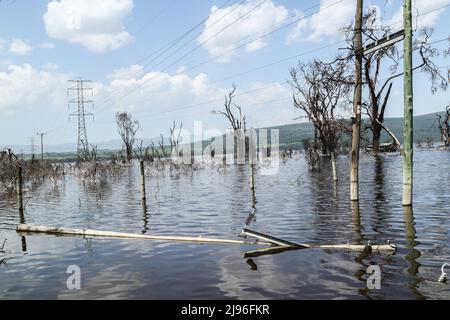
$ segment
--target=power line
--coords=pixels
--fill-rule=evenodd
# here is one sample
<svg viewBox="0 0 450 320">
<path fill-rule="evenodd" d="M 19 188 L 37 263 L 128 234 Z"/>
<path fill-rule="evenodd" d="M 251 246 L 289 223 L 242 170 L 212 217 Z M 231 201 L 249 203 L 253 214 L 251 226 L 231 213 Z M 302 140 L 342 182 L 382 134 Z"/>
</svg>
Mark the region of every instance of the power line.
<svg viewBox="0 0 450 320">
<path fill-rule="evenodd" d="M 193 27 L 175 39 L 151 53 L 137 62 L 135 63 L 138 64 L 153 56 L 159 52 L 162 52 L 159 54 L 150 61 L 143 65 L 143 69 L 130 76 L 127 81 L 139 75 L 145 68 L 149 66 L 159 58 L 167 52 L 178 44 L 182 40 L 208 20 L 211 17 L 215 15 L 218 11 L 218 10 L 203 19 L 197 24 Z M 190 43 L 198 37 L 202 33 L 198 33 L 195 37 L 191 39 L 180 48 L 178 50 Z M 229 12 L 218 20 L 212 25 L 206 28 L 205 30 L 213 26 L 214 25 L 231 12 Z M 225 7 L 231 0 L 228 0 L 219 7 L 221 9 Z M 245 0 L 235 0 L 231 5 L 232 6 L 238 2 L 242 2 Z M 101 104 L 105 104 L 105 101 L 102 101 Z M 107 101 L 111 99 L 110 98 L 105 100 Z"/>
<path fill-rule="evenodd" d="M 239 73 L 235 75 L 220 79 L 213 82 L 214 83 L 225 80 L 235 77 L 253 72 L 278 63 L 281 63 L 300 56 L 307 53 L 302 53 L 301 54 L 289 57 L 252 69 Z M 237 50 L 239 48 L 235 48 L 235 49 L 227 51 L 213 57 L 205 62 L 201 63 L 177 73 L 174 75 L 180 74 L 204 64 L 216 59 L 222 55 L 227 54 L 231 51 Z M 332 4 L 328 7 L 322 9 L 307 16 L 303 16 L 302 18 L 296 20 L 297 22 L 323 10 L 344 1 L 342 0 Z M 423 16 L 444 8 L 450 6 L 450 5 L 445 5 L 447 6 L 440 7 L 421 14 L 419 16 Z M 308 53 L 312 53 L 319 50 L 329 47 L 335 44 L 341 43 L 346 41 L 339 41 L 339 42 L 319 48 L 316 50 L 312 50 Z M 429 43 L 432 44 L 440 42 L 449 39 L 447 38 L 444 39 L 439 40 Z M 251 40 L 251 43 L 259 39 L 259 38 Z M 134 91 L 142 87 L 142 85 L 137 88 L 136 87 Z M 280 30 L 273 30 L 271 33 L 275 32 Z M 293 25 L 292 21 L 289 25 Z M 281 27 L 286 29 L 286 26 Z M 262 36 L 264 37 L 268 35 L 267 34 Z M 101 110 L 103 111 L 106 109 L 104 108 Z M 395 24 L 394 22 L 391 26 Z M 193 105 L 189 107 L 194 107 Z"/>
<path fill-rule="evenodd" d="M 158 75 L 164 72 L 169 69 L 173 66 L 192 53 L 197 50 L 205 44 L 233 25 L 245 17 L 264 4 L 267 0 L 263 0 L 242 15 L 241 15 L 231 23 L 229 24 L 224 28 L 196 46 L 192 49 L 164 68 L 157 74 L 153 77 L 151 77 L 151 79 L 156 78 Z M 146 85 L 144 81 L 143 85 L 135 87 L 135 88 L 129 91 L 122 96 L 115 101 L 120 100 L 139 89 L 140 88 L 144 85 Z M 100 112 L 104 110 L 102 109 L 101 108 Z M 150 80 L 150 79 L 147 79 L 147 81 Z"/>
<path fill-rule="evenodd" d="M 326 7 L 325 7 L 318 11 L 305 16 L 303 16 L 287 24 L 269 32 L 257 38 L 242 44 L 239 46 L 215 56 L 201 63 L 184 70 L 180 72 L 175 73 L 175 75 L 180 74 L 198 67 L 215 60 L 218 58 L 237 50 L 249 44 L 261 39 L 265 38 L 274 33 L 284 29 L 292 25 L 313 15 L 336 5 L 344 0 L 340 0 L 333 3 Z M 145 80 L 147 81 L 151 80 L 157 77 L 163 72 L 169 69 L 188 55 L 199 48 L 204 44 L 222 32 L 241 19 L 246 15 L 250 13 L 265 2 L 265 0 L 254 7 L 229 25 L 191 50 L 175 61 L 167 66 L 157 74 L 149 79 Z M 143 87 L 146 83 L 145 82 L 142 84 L 137 86 L 126 93 L 122 96 L 116 100 L 120 100 L 124 98 L 139 89 Z M 101 112 L 110 105 L 100 109 L 100 113 Z"/>
</svg>

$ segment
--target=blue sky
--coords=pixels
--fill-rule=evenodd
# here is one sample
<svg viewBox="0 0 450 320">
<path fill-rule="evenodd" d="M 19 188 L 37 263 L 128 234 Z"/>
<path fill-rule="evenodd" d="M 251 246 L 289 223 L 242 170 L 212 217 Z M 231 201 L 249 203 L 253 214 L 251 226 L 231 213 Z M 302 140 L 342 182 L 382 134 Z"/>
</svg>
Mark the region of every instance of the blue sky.
<svg viewBox="0 0 450 320">
<path fill-rule="evenodd" d="M 153 138 L 162 133 L 167 134 L 173 120 L 182 121 L 186 129 L 193 130 L 193 121 L 203 121 L 205 128 L 225 129 L 228 125 L 222 118 L 209 112 L 221 108 L 224 94 L 234 82 L 238 88 L 236 100 L 248 115 L 249 126 L 257 127 L 295 122 L 300 113 L 292 107 L 292 91 L 285 82 L 289 77 L 289 68 L 300 61 L 307 62 L 313 58 L 330 59 L 345 45 L 339 29 L 354 18 L 354 0 L 295 1 L 267 0 L 216 1 L 204 0 L 168 0 L 164 1 L 130 0 L 62 0 L 48 1 L 2 0 L 0 4 L 0 146 L 15 145 L 26 145 L 37 132 L 48 132 L 46 138 L 47 144 L 76 143 L 77 131 L 75 118 L 68 122 L 68 114 L 76 110 L 67 106 L 67 80 L 79 77 L 93 81 L 95 108 L 86 108 L 95 114 L 95 121 L 88 120 L 88 136 L 91 143 L 118 139 L 113 116 L 119 110 L 129 110 L 141 124 L 140 138 Z M 417 27 L 434 27 L 433 41 L 449 37 L 450 0 L 414 1 Z M 427 75 L 415 74 L 415 115 L 443 110 L 449 103 L 449 92 L 430 93 Z M 401 0 L 375 0 L 365 2 L 365 7 L 377 6 L 382 25 L 391 25 L 401 17 Z M 393 95 L 387 110 L 387 116 L 401 116 L 403 108 L 402 99 L 402 78 L 394 82 Z M 204 23 L 152 63 L 151 53 L 175 39 L 205 19 Z M 437 66 L 448 66 L 450 62 L 442 56 L 435 59 Z M 445 49 L 448 43 L 444 41 L 434 45 L 440 50 Z M 194 39 L 180 49 L 189 39 Z M 270 32 L 270 36 L 260 38 Z"/>
</svg>

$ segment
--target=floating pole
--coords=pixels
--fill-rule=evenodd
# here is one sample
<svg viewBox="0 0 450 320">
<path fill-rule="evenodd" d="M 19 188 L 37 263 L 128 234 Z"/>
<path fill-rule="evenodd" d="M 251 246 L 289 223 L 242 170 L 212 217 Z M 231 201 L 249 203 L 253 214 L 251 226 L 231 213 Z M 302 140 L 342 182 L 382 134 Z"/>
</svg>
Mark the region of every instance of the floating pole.
<svg viewBox="0 0 450 320">
<path fill-rule="evenodd" d="M 346 244 L 334 244 L 336 245 L 328 244 L 324 245 L 318 244 L 301 244 L 288 241 L 269 235 L 249 229 L 244 227 L 242 231 L 242 235 L 247 235 L 270 243 L 278 247 L 270 248 L 266 248 L 250 252 L 255 255 L 258 252 L 265 254 L 269 254 L 278 253 L 288 250 L 297 249 L 340 249 L 352 251 L 365 252 L 377 252 L 396 253 L 397 246 L 393 244 L 388 243 L 384 245 L 374 245 L 366 244 L 368 245 Z M 270 250 L 268 249 L 272 249 L 272 253 Z"/>
<path fill-rule="evenodd" d="M 275 253 L 280 250 L 284 251 L 288 249 L 292 250 L 301 249 L 345 249 L 351 251 L 369 252 L 373 251 L 393 253 L 396 251 L 396 246 L 391 244 L 381 245 L 354 245 L 350 244 L 338 245 L 299 244 L 268 235 L 245 228 L 243 230 L 243 235 L 248 235 L 264 241 L 265 242 L 254 242 L 238 240 L 195 237 L 165 236 L 155 236 L 138 234 L 114 232 L 92 230 L 86 229 L 75 229 L 19 224 L 17 228 L 17 232 L 39 233 L 59 235 L 71 235 L 99 237 L 118 238 L 135 239 L 184 242 L 205 243 L 237 244 L 244 245 L 265 245 L 269 244 L 276 245 L 276 247 L 264 248 L 252 252 L 252 253 L 263 252 L 264 254 Z"/>
<path fill-rule="evenodd" d="M 292 242 L 288 241 L 269 235 L 249 229 L 244 227 L 242 231 L 242 235 L 247 235 L 270 243 L 277 246 L 303 247 L 308 248 L 306 246 L 302 245 Z"/>
<path fill-rule="evenodd" d="M 218 239 L 214 238 L 192 237 L 168 236 L 156 236 L 126 233 L 113 232 L 84 229 L 74 229 L 53 227 L 29 225 L 27 224 L 19 224 L 17 228 L 17 232 L 23 232 L 40 233 L 60 235 L 74 235 L 87 236 L 104 237 L 121 238 L 136 239 L 155 240 L 172 241 L 185 242 L 208 243 L 237 244 L 245 245 L 252 244 L 257 244 L 256 242 L 252 242 L 240 240 Z"/>
</svg>

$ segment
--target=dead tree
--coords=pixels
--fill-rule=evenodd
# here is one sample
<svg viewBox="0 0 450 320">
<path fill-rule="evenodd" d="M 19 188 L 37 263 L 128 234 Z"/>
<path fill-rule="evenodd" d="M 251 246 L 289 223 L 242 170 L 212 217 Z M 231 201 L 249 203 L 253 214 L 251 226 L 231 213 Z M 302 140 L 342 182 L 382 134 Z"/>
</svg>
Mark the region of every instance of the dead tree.
<svg viewBox="0 0 450 320">
<path fill-rule="evenodd" d="M 234 158 L 237 159 L 238 138 L 236 135 L 240 130 L 245 135 L 247 131 L 246 116 L 243 114 L 242 109 L 238 104 L 234 103 L 234 99 L 236 90 L 236 86 L 233 84 L 232 88 L 225 97 L 224 111 L 220 110 L 212 111 L 212 114 L 220 114 L 224 116 L 228 121 L 234 133 Z M 245 157 L 248 158 L 249 146 L 249 140 L 247 136 L 245 136 L 245 153 Z M 226 154 L 226 147 L 224 144 L 224 154 Z"/>
<path fill-rule="evenodd" d="M 125 149 L 128 161 L 131 161 L 133 154 L 133 147 L 135 139 L 136 132 L 138 131 L 140 126 L 138 121 L 133 121 L 131 113 L 123 112 L 118 112 L 116 115 L 116 121 L 119 134 L 120 135 L 125 146 Z"/>
<path fill-rule="evenodd" d="M 393 134 L 384 124 L 385 113 L 391 94 L 394 80 L 403 75 L 403 72 L 398 72 L 398 65 L 401 58 L 396 44 L 392 44 L 376 51 L 363 56 L 364 61 L 363 65 L 364 83 L 368 90 L 368 101 L 362 105 L 362 108 L 370 119 L 370 124 L 369 128 L 372 133 L 372 153 L 379 153 L 380 147 L 381 132 L 384 130 L 393 140 L 395 146 L 400 149 L 399 141 Z M 432 62 L 433 58 L 439 54 L 438 50 L 434 48 L 428 43 L 432 33 L 432 29 L 423 29 L 421 33 L 414 45 L 414 50 L 418 52 L 421 60 L 420 64 L 414 67 L 413 70 L 420 70 L 429 74 L 431 82 L 431 88 L 432 94 L 439 89 L 446 90 L 448 82 L 441 74 L 438 67 Z M 392 32 L 389 27 L 380 27 L 375 25 L 376 18 L 376 10 L 372 9 L 363 18 L 363 46 L 387 36 Z M 353 30 L 353 24 L 344 29 L 346 36 L 348 48 L 351 53 L 355 52 L 355 48 L 352 40 Z M 380 80 L 380 75 L 386 72 L 390 75 L 386 78 Z"/>
<path fill-rule="evenodd" d="M 331 63 L 326 63 L 319 60 L 314 60 L 309 63 L 299 63 L 298 68 L 291 68 L 290 71 L 291 78 L 290 83 L 294 92 L 293 94 L 294 106 L 307 114 L 298 118 L 307 118 L 314 125 L 320 147 L 323 155 L 327 155 L 336 150 L 338 142 L 338 134 L 340 127 L 335 115 L 336 109 L 345 105 L 348 101 L 348 96 L 352 82 L 345 61 L 338 59 Z"/>
<path fill-rule="evenodd" d="M 173 121 L 173 125 L 170 129 L 170 138 L 169 138 L 171 154 L 172 156 L 176 155 L 177 156 L 182 156 L 182 153 L 180 153 L 179 148 L 180 137 L 182 129 L 183 124 L 181 121 L 179 128 L 176 127 L 176 123 L 177 122 Z"/>
<path fill-rule="evenodd" d="M 225 97 L 225 101 L 224 106 L 225 111 L 220 110 L 211 112 L 214 114 L 221 114 L 227 118 L 230 124 L 233 131 L 242 130 L 246 131 L 246 116 L 243 114 L 241 106 L 240 106 L 233 102 L 235 95 L 236 90 L 236 86 L 234 84 L 229 92 Z M 236 113 L 237 110 L 237 115 Z"/>
<path fill-rule="evenodd" d="M 439 114 L 435 115 L 437 116 L 436 122 L 440 130 L 441 142 L 442 143 L 444 147 L 448 148 L 450 145 L 450 104 L 446 109 L 445 117 L 443 120 L 443 117 Z"/>
</svg>

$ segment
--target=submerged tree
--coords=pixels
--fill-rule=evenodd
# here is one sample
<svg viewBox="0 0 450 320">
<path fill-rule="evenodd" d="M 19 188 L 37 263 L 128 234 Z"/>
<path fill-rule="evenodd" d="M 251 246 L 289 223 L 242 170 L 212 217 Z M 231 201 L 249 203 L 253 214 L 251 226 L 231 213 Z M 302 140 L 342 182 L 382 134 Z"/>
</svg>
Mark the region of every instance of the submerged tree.
<svg viewBox="0 0 450 320">
<path fill-rule="evenodd" d="M 123 112 L 117 112 L 116 117 L 117 128 L 119 133 L 125 146 L 126 155 L 129 162 L 133 157 L 133 147 L 135 139 L 136 132 L 138 131 L 140 126 L 138 121 L 133 121 L 131 113 Z"/>
<path fill-rule="evenodd" d="M 404 74 L 398 71 L 399 62 L 402 58 L 395 43 L 370 53 L 363 54 L 363 67 L 364 83 L 368 90 L 368 101 L 363 103 L 362 107 L 366 114 L 370 119 L 370 126 L 368 127 L 372 133 L 372 152 L 377 154 L 380 150 L 381 131 L 385 130 L 387 134 L 391 136 L 398 149 L 400 146 L 398 140 L 389 128 L 384 125 L 385 112 L 391 95 L 394 80 Z M 414 51 L 417 51 L 420 57 L 420 63 L 413 67 L 413 71 L 417 69 L 430 75 L 431 87 L 432 94 L 439 89 L 446 90 L 448 85 L 447 79 L 441 74 L 440 70 L 433 62 L 433 58 L 439 55 L 438 50 L 432 47 L 429 41 L 432 33 L 432 29 L 423 29 L 414 44 Z M 373 9 L 363 16 L 363 46 L 381 39 L 391 34 L 392 30 L 388 27 L 379 26 L 374 22 L 377 20 L 376 11 L 377 10 Z M 351 25 L 344 29 L 346 36 L 348 47 L 352 58 L 355 51 L 352 37 L 355 26 Z M 381 78 L 380 74 L 388 73 L 387 78 Z"/>
<path fill-rule="evenodd" d="M 211 111 L 214 114 L 220 114 L 224 116 L 228 121 L 234 134 L 234 156 L 236 159 L 238 152 L 238 135 L 246 135 L 247 129 L 246 116 L 243 114 L 242 107 L 235 103 L 234 101 L 236 89 L 236 85 L 233 85 L 232 88 L 225 97 L 224 110 Z M 248 156 L 249 146 L 249 140 L 247 136 L 245 136 L 245 155 Z M 224 144 L 224 156 L 226 153 L 226 147 Z"/>
<path fill-rule="evenodd" d="M 221 114 L 225 116 L 228 120 L 234 132 L 240 129 L 246 131 L 246 116 L 243 114 L 241 106 L 237 105 L 234 101 L 235 94 L 236 90 L 236 86 L 233 84 L 232 88 L 225 97 L 224 111 L 221 110 L 212 112 L 216 114 Z"/>
<path fill-rule="evenodd" d="M 441 142 L 443 146 L 448 148 L 450 145 L 450 105 L 446 107 L 445 115 L 444 119 L 440 114 L 435 115 L 437 116 L 436 122 L 440 130 Z"/>
<path fill-rule="evenodd" d="M 351 77 L 348 72 L 348 68 L 345 62 L 340 59 L 336 59 L 333 63 L 326 63 L 319 60 L 315 60 L 309 63 L 299 63 L 298 68 L 290 68 L 291 79 L 290 83 L 294 91 L 293 96 L 294 106 L 303 111 L 306 115 L 299 118 L 305 117 L 314 125 L 320 147 L 324 156 L 334 152 L 337 148 L 340 128 L 340 124 L 336 117 L 337 108 L 344 106 L 348 101 L 348 96 L 351 86 Z"/>
</svg>

